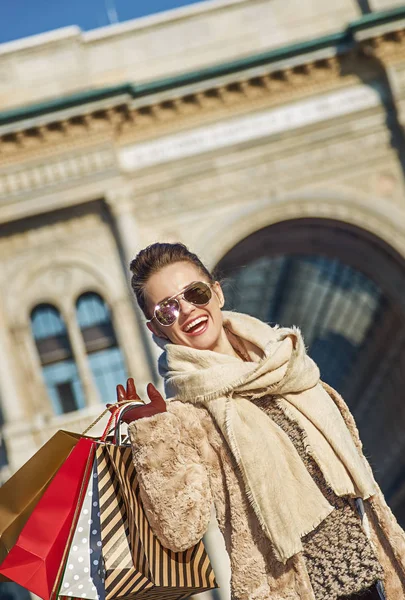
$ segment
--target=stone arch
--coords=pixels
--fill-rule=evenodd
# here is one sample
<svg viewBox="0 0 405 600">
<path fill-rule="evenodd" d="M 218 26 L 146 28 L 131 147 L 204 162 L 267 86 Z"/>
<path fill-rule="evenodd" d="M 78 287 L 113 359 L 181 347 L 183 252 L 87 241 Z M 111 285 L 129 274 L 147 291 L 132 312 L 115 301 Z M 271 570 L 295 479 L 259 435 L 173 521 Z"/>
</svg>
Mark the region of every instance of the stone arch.
<svg viewBox="0 0 405 600">
<path fill-rule="evenodd" d="M 405 257 L 405 211 L 381 198 L 354 194 L 350 191 L 337 189 L 332 190 L 316 189 L 298 193 L 286 194 L 280 197 L 259 199 L 241 208 L 236 207 L 221 218 L 211 224 L 209 232 L 203 231 L 193 244 L 193 249 L 206 259 L 208 266 L 212 267 L 241 240 L 260 229 L 286 220 L 312 218 L 317 219 L 329 219 L 357 227 L 384 241 L 401 255 Z"/>
<path fill-rule="evenodd" d="M 220 274 L 236 280 L 238 270 L 245 273 L 258 260 L 285 256 L 292 263 L 302 260 L 312 261 L 321 256 L 327 268 L 330 263 L 351 271 L 365 282 L 371 282 L 377 292 L 379 303 L 360 342 L 343 389 L 338 390 L 344 394 L 357 420 L 367 452 L 370 456 L 380 482 L 399 519 L 405 523 L 405 446 L 403 432 L 405 425 L 404 397 L 405 380 L 403 358 L 405 351 L 405 252 L 400 252 L 403 242 L 402 223 L 394 224 L 387 218 L 378 218 L 369 211 L 366 219 L 358 220 L 364 225 L 329 217 L 331 212 L 341 212 L 333 205 L 331 210 L 312 210 L 310 216 L 304 216 L 302 202 L 299 206 L 292 204 L 294 210 L 279 212 L 269 210 L 257 228 L 260 218 L 254 221 L 256 229 L 251 231 L 253 221 L 239 223 L 238 238 L 242 230 L 250 231 L 223 254 L 217 264 Z M 335 345 L 335 353 L 347 353 L 347 345 Z M 306 282 L 302 280 L 295 285 L 305 288 Z M 349 296 L 350 289 L 339 293 Z M 373 229 L 377 230 L 384 235 L 377 236 Z M 284 298 L 288 303 L 288 293 Z"/>
<path fill-rule="evenodd" d="M 122 289 L 117 283 L 117 278 L 123 275 L 119 272 L 111 273 L 100 266 L 98 257 L 79 251 L 74 252 L 70 251 L 65 253 L 58 253 L 58 257 L 50 256 L 44 257 L 33 265 L 19 272 L 7 288 L 6 302 L 11 323 L 15 326 L 26 324 L 29 315 L 34 306 L 42 302 L 50 302 L 60 309 L 63 314 L 74 308 L 76 299 L 83 293 L 90 289 L 102 295 L 110 306 L 113 306 Z M 126 285 L 123 279 L 122 286 Z M 66 296 L 62 295 L 65 290 Z"/>
</svg>

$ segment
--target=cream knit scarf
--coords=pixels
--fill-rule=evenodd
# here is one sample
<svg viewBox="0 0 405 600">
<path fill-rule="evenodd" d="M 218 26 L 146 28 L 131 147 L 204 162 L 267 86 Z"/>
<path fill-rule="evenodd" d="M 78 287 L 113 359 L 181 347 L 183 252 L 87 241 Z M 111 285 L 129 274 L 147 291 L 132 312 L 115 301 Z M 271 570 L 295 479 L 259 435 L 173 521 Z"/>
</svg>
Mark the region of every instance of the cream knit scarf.
<svg viewBox="0 0 405 600">
<path fill-rule="evenodd" d="M 270 539 L 277 559 L 284 563 L 292 556 L 302 550 L 301 538 L 315 528 L 333 509 L 316 485 L 287 435 L 251 400 L 271 394 L 287 415 L 297 422 L 305 432 L 307 447 L 321 469 L 327 482 L 337 495 L 358 496 L 365 499 L 375 493 L 374 484 L 356 447 L 337 407 L 320 383 L 318 368 L 306 353 L 300 331 L 295 328 L 273 328 L 252 317 L 243 314 L 224 312 L 224 326 L 239 338 L 251 342 L 262 350 L 263 358 L 258 362 L 242 362 L 238 358 L 206 350 L 200 350 L 167 343 L 159 362 L 160 372 L 164 378 L 168 398 L 204 406 L 211 414 L 227 441 L 242 474 L 248 498 L 266 535 Z"/>
</svg>

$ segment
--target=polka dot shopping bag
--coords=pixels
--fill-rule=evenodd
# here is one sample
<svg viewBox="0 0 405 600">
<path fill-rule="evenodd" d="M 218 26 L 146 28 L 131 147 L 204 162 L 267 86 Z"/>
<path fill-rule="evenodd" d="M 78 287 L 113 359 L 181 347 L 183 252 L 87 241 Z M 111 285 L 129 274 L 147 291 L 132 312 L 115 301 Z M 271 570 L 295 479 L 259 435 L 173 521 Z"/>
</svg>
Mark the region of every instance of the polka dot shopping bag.
<svg viewBox="0 0 405 600">
<path fill-rule="evenodd" d="M 100 513 L 99 498 L 97 480 L 97 465 L 94 463 L 91 477 L 85 493 L 82 506 L 66 563 L 65 571 L 59 592 L 59 596 L 63 596 L 96 600 L 105 600 L 104 584 L 105 580 L 105 572 L 101 546 Z"/>
</svg>

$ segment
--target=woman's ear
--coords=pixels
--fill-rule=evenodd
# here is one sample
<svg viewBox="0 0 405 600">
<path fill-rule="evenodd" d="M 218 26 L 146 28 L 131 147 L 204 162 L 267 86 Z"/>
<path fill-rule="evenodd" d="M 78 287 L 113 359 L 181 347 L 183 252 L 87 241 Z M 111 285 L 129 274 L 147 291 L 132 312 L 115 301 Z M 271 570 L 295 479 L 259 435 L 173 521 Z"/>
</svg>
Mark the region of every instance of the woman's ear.
<svg viewBox="0 0 405 600">
<path fill-rule="evenodd" d="M 147 321 L 149 322 L 146 322 L 147 327 L 152 333 L 156 335 L 155 329 L 151 323 L 151 322 Z"/>
<path fill-rule="evenodd" d="M 214 291 L 218 298 L 220 308 L 223 308 L 225 301 L 224 295 L 220 284 L 217 280 L 215 283 L 214 281 L 213 287 Z"/>
<path fill-rule="evenodd" d="M 162 339 L 164 339 L 168 340 L 170 339 L 166 336 L 156 327 L 150 321 L 146 323 L 146 324 L 149 330 L 156 336 Z"/>
</svg>

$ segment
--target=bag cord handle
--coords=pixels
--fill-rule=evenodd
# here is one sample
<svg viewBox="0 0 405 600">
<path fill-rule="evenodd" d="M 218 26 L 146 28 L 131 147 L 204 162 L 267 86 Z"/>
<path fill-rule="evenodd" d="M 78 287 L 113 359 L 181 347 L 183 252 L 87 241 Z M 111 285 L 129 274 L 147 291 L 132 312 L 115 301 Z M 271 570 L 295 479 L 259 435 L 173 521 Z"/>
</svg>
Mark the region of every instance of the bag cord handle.
<svg viewBox="0 0 405 600">
<path fill-rule="evenodd" d="M 124 400 L 113 404 L 108 408 L 107 408 L 87 427 L 82 433 L 82 435 L 86 435 L 107 413 L 111 411 L 111 408 L 117 407 L 133 402 L 133 400 Z M 106 427 L 100 439 L 104 441 L 107 435 L 110 428 L 111 424 L 116 417 L 119 411 L 114 410 L 109 419 Z"/>
</svg>

